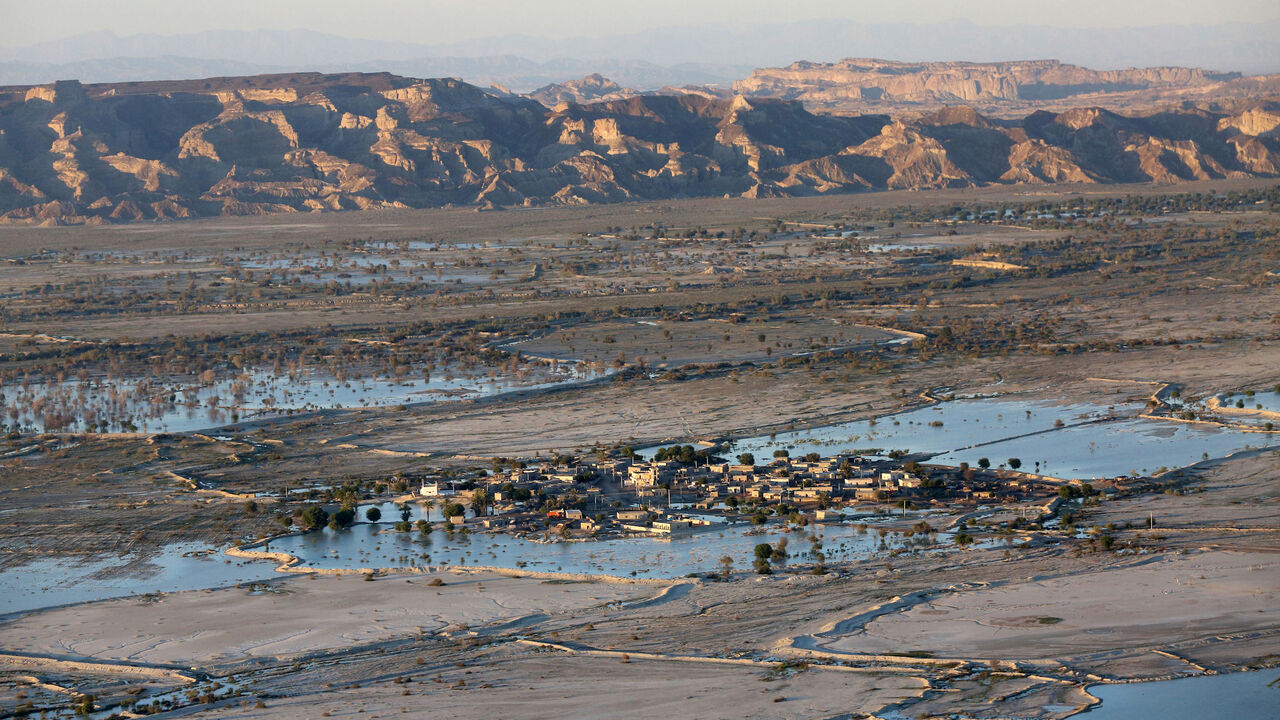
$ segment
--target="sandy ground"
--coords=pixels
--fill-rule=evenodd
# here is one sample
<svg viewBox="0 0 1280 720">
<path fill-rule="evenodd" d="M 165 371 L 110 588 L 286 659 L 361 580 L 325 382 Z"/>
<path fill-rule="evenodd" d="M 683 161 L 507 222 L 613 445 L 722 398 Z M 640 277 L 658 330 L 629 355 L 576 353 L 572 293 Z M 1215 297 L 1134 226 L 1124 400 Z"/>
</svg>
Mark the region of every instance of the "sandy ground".
<svg viewBox="0 0 1280 720">
<path fill-rule="evenodd" d="M 1049 579 L 1014 582 L 989 589 L 948 593 L 872 621 L 863 633 L 849 635 L 825 646 L 843 652 L 896 652 L 921 649 L 942 657 L 1014 659 L 1066 656 L 1109 648 L 1164 644 L 1193 637 L 1270 628 L 1280 624 L 1280 557 L 1273 555 L 1211 552 L 1159 557 L 1103 571 Z"/>
<path fill-rule="evenodd" d="M 1257 385 L 1273 377 L 1280 360 L 1280 344 L 1234 343 L 1183 351 L 1164 349 L 1071 356 L 1027 356 L 1010 363 L 995 359 L 972 360 L 962 368 L 933 365 L 912 368 L 909 384 L 898 385 L 872 375 L 848 383 L 805 371 L 742 372 L 682 381 L 636 380 L 623 383 L 607 382 L 578 391 L 553 393 L 511 402 L 470 402 L 417 407 L 405 412 L 371 411 L 347 414 L 351 422 L 289 428 L 287 437 L 300 442 L 350 443 L 358 448 L 482 456 L 530 455 L 632 439 L 642 443 L 749 435 L 839 422 L 896 411 L 908 403 L 922 404 L 917 392 L 934 387 L 949 387 L 956 392 L 997 392 L 1014 397 L 1113 404 L 1123 411 L 1139 411 L 1154 388 L 1136 381 L 1154 380 L 1184 384 L 1188 392 L 1216 392 L 1224 386 Z M 1090 378 L 1105 378 L 1136 382 L 1104 383 Z M 267 428 L 268 436 L 287 436 Z"/>
<path fill-rule="evenodd" d="M 191 710 L 195 717 L 338 717 L 404 715 L 415 717 L 633 717 L 639 712 L 676 717 L 888 717 L 929 683 L 942 690 L 906 710 L 908 718 L 926 711 L 980 717 L 1059 718 L 1089 701 L 1079 690 L 1086 673 L 1115 677 L 1158 677 L 1198 672 L 1199 665 L 1225 671 L 1280 652 L 1277 554 L 1211 551 L 1124 558 L 1107 553 L 1079 556 L 1051 548 L 1006 556 L 1002 550 L 974 550 L 942 556 L 906 556 L 854 565 L 842 576 L 740 574 L 731 583 L 697 582 L 666 591 L 662 585 L 552 582 L 487 574 L 441 573 L 447 585 L 430 587 L 427 575 L 401 575 L 365 582 L 359 577 L 292 577 L 272 584 L 284 593 L 253 594 L 245 588 L 170 594 L 153 604 L 116 600 L 29 614 L 0 625 L 0 647 L 47 656 L 190 667 L 220 674 L 235 670 L 250 697 Z M 848 635 L 815 653 L 792 652 L 792 639 L 858 615 L 914 590 L 933 594 L 871 622 L 867 634 Z M 902 653 L 914 649 L 962 660 L 934 667 L 899 655 L 852 670 L 819 667 L 840 651 Z M 778 665 L 784 658 L 818 663 L 798 673 Z M 967 583 L 971 589 L 947 594 L 944 588 Z M 1013 672 L 1008 660 L 1034 659 Z M 1040 617 L 1063 618 L 1057 624 L 1041 624 Z"/>
<path fill-rule="evenodd" d="M 893 397 L 894 388 L 874 379 L 857 383 L 822 382 L 805 372 L 743 373 L 731 377 L 724 375 L 681 382 L 646 380 L 623 383 L 606 382 L 579 393 L 545 395 L 517 405 L 476 403 L 462 406 L 414 408 L 412 416 L 371 417 L 370 426 L 345 428 L 351 435 L 329 436 L 329 443 L 346 442 L 389 450 L 484 455 L 531 455 L 632 439 L 647 443 L 754 434 L 791 428 L 793 423 L 826 424 L 898 410 L 904 406 L 924 404 L 917 395 Z M 917 381 L 928 385 L 945 383 L 949 376 L 946 367 L 920 371 Z"/>
<path fill-rule="evenodd" d="M 107 249 L 145 250 L 174 247 L 176 234 L 196 239 L 205 249 L 271 246 L 286 240 L 308 240 L 320 235 L 337 238 L 399 239 L 424 232 L 434 238 L 454 242 L 476 242 L 511 239 L 514 231 L 521 237 L 565 236 L 617 224 L 629 226 L 659 220 L 674 228 L 691 226 L 742 225 L 751 228 L 771 226 L 774 217 L 790 221 L 813 221 L 815 214 L 844 212 L 853 208 L 888 208 L 910 205 L 1016 201 L 1074 197 L 1166 194 L 1171 187 L 1142 183 L 1130 185 L 999 186 L 916 191 L 891 191 L 802 198 L 722 198 L 568 207 L 513 209 L 498 213 L 478 213 L 471 209 L 385 210 L 356 212 L 215 218 L 163 223 L 138 223 L 97 227 L 38 227 L 23 225 L 0 225 L 0 255 L 25 254 L 36 248 L 60 249 L 74 246 Z M 1266 187 L 1274 183 L 1273 179 L 1238 179 L 1179 183 L 1172 191 L 1188 193 Z"/>
<path fill-rule="evenodd" d="M 678 366 L 691 363 L 724 362 L 765 362 L 772 358 L 804 354 L 826 349 L 865 349 L 876 343 L 882 344 L 909 336 L 870 327 L 843 322 L 833 317 L 821 317 L 798 321 L 735 323 L 720 321 L 668 321 L 655 317 L 649 319 L 601 323 L 561 330 L 510 346 L 512 350 L 541 357 L 608 362 L 621 355 L 628 358 L 643 357 L 655 365 Z"/>
<path fill-rule="evenodd" d="M 1122 527 L 1129 524 L 1143 529 L 1152 520 L 1156 525 L 1151 531 L 1142 530 L 1138 536 L 1166 543 L 1176 542 L 1193 547 L 1234 547 L 1238 549 L 1280 549 L 1280 450 L 1244 454 L 1240 457 L 1209 463 L 1189 481 L 1181 494 L 1149 494 L 1119 502 L 1109 502 L 1089 511 L 1082 522 L 1088 525 Z"/>
<path fill-rule="evenodd" d="M 922 693 L 923 681 L 913 677 L 813 669 L 775 680 L 767 667 L 667 661 L 606 659 L 555 654 L 525 653 L 473 674 L 455 669 L 444 674 L 439 683 L 428 680 L 401 684 L 385 683 L 325 691 L 313 691 L 293 697 L 267 700 L 265 709 L 237 706 L 197 713 L 198 718 L 313 718 L 322 713 L 335 718 L 405 717 L 510 719 L 564 717 L 619 718 L 792 718 L 845 717 L 852 713 L 868 713 Z"/>
<path fill-rule="evenodd" d="M 168 594 L 155 604 L 124 599 L 29 614 L 0 628 L 0 647 L 35 653 L 186 666 L 209 663 L 234 662 L 253 657 L 281 657 L 444 630 L 461 633 L 462 628 L 534 616 L 539 619 L 573 610 L 657 595 L 662 586 L 604 582 L 558 583 L 484 573 L 473 574 L 445 572 L 429 575 L 387 576 L 368 583 L 359 576 L 302 576 L 269 583 L 267 592 L 236 588 Z M 438 576 L 444 586 L 428 584 Z"/>
</svg>

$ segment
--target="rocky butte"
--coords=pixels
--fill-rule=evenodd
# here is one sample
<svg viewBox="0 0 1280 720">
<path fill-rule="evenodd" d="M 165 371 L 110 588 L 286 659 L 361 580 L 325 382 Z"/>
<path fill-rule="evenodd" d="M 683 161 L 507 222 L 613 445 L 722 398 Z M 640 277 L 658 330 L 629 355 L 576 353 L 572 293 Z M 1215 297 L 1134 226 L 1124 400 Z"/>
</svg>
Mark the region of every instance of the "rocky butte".
<svg viewBox="0 0 1280 720">
<path fill-rule="evenodd" d="M 647 95 L 549 107 L 526 97 L 490 93 L 456 79 L 415 79 L 386 74 L 316 74 L 300 73 L 186 81 L 83 85 L 72 81 L 30 88 L 0 88 L 0 222 L 79 223 L 396 207 L 566 205 L 697 196 L 795 196 L 883 189 L 961 187 L 998 183 L 1174 183 L 1185 180 L 1280 175 L 1280 103 L 1262 100 L 1223 101 L 1127 115 L 1093 106 L 996 120 L 968 107 L 945 107 L 926 114 L 837 116 L 812 113 L 799 98 L 718 98 L 695 94 Z M 958 99 L 1044 88 L 1049 77 L 1087 84 L 1100 80 L 1072 74 L 1071 66 L 1010 63 L 1002 75 L 955 78 L 945 88 Z M 760 92 L 766 77 L 745 80 L 739 92 Z M 591 82 L 604 97 L 617 91 L 602 78 Z M 1106 82 L 1139 82 L 1121 71 Z"/>
</svg>

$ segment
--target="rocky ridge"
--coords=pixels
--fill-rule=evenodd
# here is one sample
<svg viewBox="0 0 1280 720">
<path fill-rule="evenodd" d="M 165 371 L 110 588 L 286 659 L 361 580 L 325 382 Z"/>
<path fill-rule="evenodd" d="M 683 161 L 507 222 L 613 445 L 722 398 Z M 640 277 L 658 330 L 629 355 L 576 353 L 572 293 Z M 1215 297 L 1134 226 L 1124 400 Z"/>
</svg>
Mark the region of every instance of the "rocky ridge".
<svg viewBox="0 0 1280 720">
<path fill-rule="evenodd" d="M 1280 78 L 1269 76 L 1247 78 L 1236 72 L 1216 72 L 1198 68 L 1156 67 L 1101 71 L 1051 60 L 985 63 L 951 62 L 912 63 L 862 58 L 850 58 L 834 63 L 797 62 L 786 67 L 758 69 L 734 85 L 735 92 L 751 98 L 765 97 L 799 100 L 812 109 L 852 111 L 874 109 L 900 109 L 914 105 L 928 110 L 944 104 L 966 103 L 979 105 L 992 111 L 1035 109 L 1082 103 L 1112 106 L 1153 105 L 1190 97 L 1197 100 L 1255 96 L 1260 84 L 1280 93 Z"/>
<path fill-rule="evenodd" d="M 784 196 L 894 188 L 959 187 L 992 183 L 1137 182 L 1280 175 L 1280 104 L 1257 100 L 1224 109 L 1192 107 L 1128 116 L 1097 108 L 1034 113 L 1016 120 L 995 120 L 967 107 L 948 107 L 929 114 L 840 116 L 813 114 L 797 100 L 708 97 L 694 94 L 621 97 L 592 103 L 560 102 L 550 108 L 525 97 L 496 95 L 454 79 L 414 79 L 385 74 L 297 74 L 84 86 L 72 81 L 28 88 L 0 88 L 0 220 L 12 222 L 89 223 L 210 216 L 398 207 L 563 205 L 694 196 Z M 603 97 L 614 90 L 598 82 Z"/>
<path fill-rule="evenodd" d="M 715 99 L 730 99 L 735 96 L 728 88 L 720 86 L 689 85 L 677 87 L 667 86 L 657 90 L 637 90 L 625 87 L 597 73 L 576 80 L 549 84 L 522 95 L 551 108 L 567 103 L 584 104 L 608 101 L 623 100 L 639 96 L 674 95 L 695 95 Z M 500 94 L 514 95 L 504 88 L 498 88 Z"/>
<path fill-rule="evenodd" d="M 524 95 L 546 106 L 554 108 L 562 103 L 574 103 L 581 104 L 604 101 L 624 99 L 640 95 L 658 94 L 651 92 L 642 92 L 623 87 L 617 83 L 597 73 L 584 77 L 580 80 L 549 84 Z"/>
</svg>

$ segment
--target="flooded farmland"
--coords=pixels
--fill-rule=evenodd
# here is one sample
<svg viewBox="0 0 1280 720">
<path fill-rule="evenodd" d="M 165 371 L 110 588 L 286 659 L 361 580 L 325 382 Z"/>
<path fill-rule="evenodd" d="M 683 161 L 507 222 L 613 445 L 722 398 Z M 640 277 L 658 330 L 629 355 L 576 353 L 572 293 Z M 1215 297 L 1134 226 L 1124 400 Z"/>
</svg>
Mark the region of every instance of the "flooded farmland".
<svg viewBox="0 0 1280 720">
<path fill-rule="evenodd" d="M 786 450 L 793 456 L 814 452 L 826 455 L 847 452 L 882 456 L 894 451 L 930 454 L 930 462 L 956 466 L 965 461 L 975 467 L 986 457 L 994 468 L 1005 464 L 1017 457 L 1023 470 L 1068 479 L 1151 474 L 1248 449 L 1280 445 L 1280 438 L 1270 433 L 1256 433 L 1205 424 L 1190 424 L 1136 417 L 1132 408 L 1081 403 L 1070 404 L 994 399 L 972 399 L 947 402 L 880 418 L 736 440 L 728 454 L 751 452 L 762 462 L 776 450 Z"/>
<path fill-rule="evenodd" d="M 278 373 L 265 369 L 254 369 L 216 378 L 114 378 L 31 381 L 0 386 L 0 404 L 9 408 L 0 423 L 23 432 L 82 431 L 189 432 L 264 417 L 326 409 L 378 407 L 456 399 L 480 398 L 514 390 L 531 390 L 594 379 L 607 371 L 576 362 L 529 366 L 516 375 L 460 369 L 399 376 L 338 377 L 318 369 Z"/>
</svg>

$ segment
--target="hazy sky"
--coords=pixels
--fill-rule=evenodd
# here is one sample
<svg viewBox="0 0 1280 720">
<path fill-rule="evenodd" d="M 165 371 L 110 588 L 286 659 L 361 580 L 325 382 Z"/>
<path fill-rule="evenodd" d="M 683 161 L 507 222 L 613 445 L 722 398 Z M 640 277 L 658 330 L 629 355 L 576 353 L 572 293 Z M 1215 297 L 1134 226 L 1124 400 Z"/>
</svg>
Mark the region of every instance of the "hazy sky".
<svg viewBox="0 0 1280 720">
<path fill-rule="evenodd" d="M 348 36 L 428 43 L 518 33 L 555 37 L 594 34 L 613 34 L 664 26 L 715 23 L 749 24 L 843 17 L 866 22 L 926 22 L 964 18 L 983 25 L 1033 24 L 1078 27 L 1113 27 L 1162 24 L 1219 24 L 1236 21 L 1268 21 L 1280 18 L 1280 4 L 1272 0 L 947 0 L 493 0 L 0 0 L 0 45 L 14 47 L 106 29 L 120 35 L 139 33 L 173 34 L 214 29 L 306 29 Z"/>
</svg>

